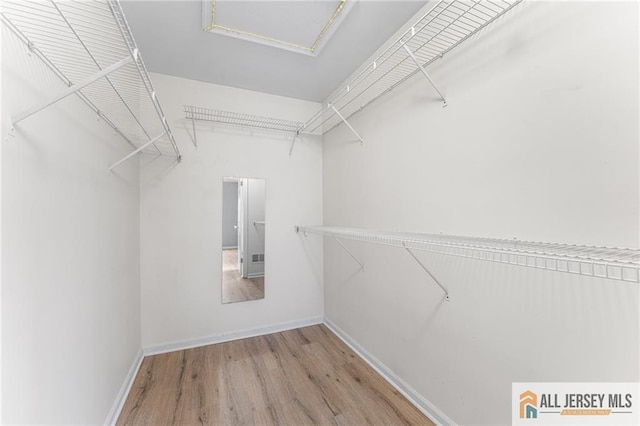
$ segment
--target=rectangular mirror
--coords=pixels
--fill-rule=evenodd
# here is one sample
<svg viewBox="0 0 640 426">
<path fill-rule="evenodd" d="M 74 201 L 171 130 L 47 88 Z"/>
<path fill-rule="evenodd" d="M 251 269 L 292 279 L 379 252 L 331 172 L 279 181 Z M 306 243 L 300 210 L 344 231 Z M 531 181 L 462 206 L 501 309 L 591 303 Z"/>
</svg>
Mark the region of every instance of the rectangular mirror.
<svg viewBox="0 0 640 426">
<path fill-rule="evenodd" d="M 230 303 L 261 299 L 264 298 L 265 268 L 265 207 L 266 185 L 264 179 L 225 177 L 223 181 L 222 245 L 222 303 Z"/>
</svg>

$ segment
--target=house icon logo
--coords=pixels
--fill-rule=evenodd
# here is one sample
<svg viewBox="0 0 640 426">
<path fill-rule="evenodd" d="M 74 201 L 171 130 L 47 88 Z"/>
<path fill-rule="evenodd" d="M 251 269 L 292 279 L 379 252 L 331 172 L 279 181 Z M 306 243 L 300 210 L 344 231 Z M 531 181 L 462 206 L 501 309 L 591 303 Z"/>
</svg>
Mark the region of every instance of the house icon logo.
<svg viewBox="0 0 640 426">
<path fill-rule="evenodd" d="M 519 417 L 522 419 L 537 418 L 537 413 L 538 399 L 537 394 L 528 390 L 520 394 Z"/>
</svg>

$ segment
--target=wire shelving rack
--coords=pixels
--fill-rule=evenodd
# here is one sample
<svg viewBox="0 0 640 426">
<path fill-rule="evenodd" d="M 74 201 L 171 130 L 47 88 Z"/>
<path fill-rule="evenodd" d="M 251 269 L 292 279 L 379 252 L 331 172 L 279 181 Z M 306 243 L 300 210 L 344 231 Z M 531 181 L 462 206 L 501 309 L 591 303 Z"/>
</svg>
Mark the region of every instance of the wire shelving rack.
<svg viewBox="0 0 640 426">
<path fill-rule="evenodd" d="M 422 72 L 428 81 L 436 90 L 446 105 L 445 97 L 426 71 L 426 67 L 450 51 L 506 13 L 523 0 L 439 0 L 435 6 L 419 19 L 404 33 L 398 39 L 389 41 L 383 52 L 360 67 L 359 71 L 340 86 L 340 88 L 327 98 L 323 107 L 304 123 L 299 122 L 210 109 L 192 106 L 185 106 L 185 118 L 193 121 L 207 121 L 231 126 L 290 132 L 296 135 L 307 134 L 327 133 L 343 121 L 363 144 L 363 139 L 347 120 L 353 115 L 418 72 Z"/>
<path fill-rule="evenodd" d="M 68 87 L 48 101 L 11 117 L 14 125 L 67 96 L 75 94 L 136 150 L 110 167 L 115 167 L 140 152 L 174 156 L 180 160 L 180 153 L 118 0 L 80 1 L 43 1 L 3 0 L 0 19 L 27 47 L 37 57 Z"/>
<path fill-rule="evenodd" d="M 426 72 L 426 67 L 474 35 L 510 10 L 523 0 L 439 0 L 436 5 L 420 18 L 404 33 L 398 39 L 387 42 L 388 46 L 382 53 L 367 62 L 326 99 L 325 106 L 309 119 L 304 125 L 304 129 L 313 132 L 321 128 L 323 135 L 378 98 L 394 88 L 418 72 L 422 72 L 439 94 L 446 105 L 445 97 Z"/>
<path fill-rule="evenodd" d="M 211 122 L 224 125 L 286 132 L 296 134 L 303 126 L 302 122 L 239 113 L 228 111 L 216 110 L 200 107 L 184 105 L 185 118 L 189 120 Z"/>
<path fill-rule="evenodd" d="M 307 234 L 315 234 L 337 238 L 379 244 L 413 250 L 423 251 L 500 263 L 523 266 L 541 269 L 630 282 L 640 283 L 640 249 L 632 248 L 617 248 L 501 239 L 432 234 L 378 231 L 366 229 L 323 226 L 297 226 L 296 232 Z"/>
</svg>

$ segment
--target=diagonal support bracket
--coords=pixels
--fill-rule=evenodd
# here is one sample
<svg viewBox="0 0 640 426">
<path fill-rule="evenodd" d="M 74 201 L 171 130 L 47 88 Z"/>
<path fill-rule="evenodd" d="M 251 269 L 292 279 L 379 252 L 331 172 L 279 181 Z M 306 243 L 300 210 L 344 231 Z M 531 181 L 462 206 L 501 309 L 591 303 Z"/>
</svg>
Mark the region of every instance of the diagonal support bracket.
<svg viewBox="0 0 640 426">
<path fill-rule="evenodd" d="M 447 102 L 443 94 L 436 85 L 414 54 L 408 47 L 405 43 L 403 47 L 414 62 L 442 99 L 443 103 L 443 107 L 447 107 Z"/>
<path fill-rule="evenodd" d="M 120 160 L 110 166 L 109 169 L 111 171 L 116 167 L 123 163 L 132 157 L 136 154 L 140 152 L 150 145 L 153 144 L 159 139 L 166 134 L 166 131 L 161 134 L 150 140 L 138 148 L 134 151 L 124 157 Z"/>
<path fill-rule="evenodd" d="M 289 152 L 289 157 L 293 156 L 292 155 L 293 150 L 295 145 L 295 143 L 297 139 L 300 135 L 300 131 L 298 129 L 295 134 L 292 141 Z"/>
<path fill-rule="evenodd" d="M 425 266 L 417 257 L 406 245 L 407 244 L 403 243 L 404 248 L 413 258 L 421 267 L 433 280 L 442 290 L 445 294 L 445 299 L 450 302 L 449 293 L 448 291 L 438 280 Z"/>
<path fill-rule="evenodd" d="M 333 104 L 329 103 L 328 106 L 334 110 L 334 111 L 338 116 L 348 127 L 360 141 L 361 145 L 363 145 L 363 139 L 338 110 Z"/>
<path fill-rule="evenodd" d="M 190 120 L 192 121 L 193 137 L 193 142 L 194 146 L 197 150 L 198 147 L 197 142 L 196 130 L 195 125 L 195 119 Z"/>
<path fill-rule="evenodd" d="M 358 263 L 362 272 L 364 271 L 364 265 L 352 254 L 350 250 L 349 251 L 340 240 L 334 235 L 332 235 L 335 241 L 351 256 L 356 263 Z"/>
<path fill-rule="evenodd" d="M 92 83 L 102 78 L 124 66 L 130 63 L 134 60 L 130 55 L 116 63 L 96 73 L 77 83 L 70 86 L 56 95 L 56 96 L 40 104 L 34 106 L 18 114 L 14 115 L 11 119 L 14 125 L 34 114 L 46 108 L 70 95 L 75 93 Z M 137 55 L 137 49 L 134 54 Z"/>
</svg>

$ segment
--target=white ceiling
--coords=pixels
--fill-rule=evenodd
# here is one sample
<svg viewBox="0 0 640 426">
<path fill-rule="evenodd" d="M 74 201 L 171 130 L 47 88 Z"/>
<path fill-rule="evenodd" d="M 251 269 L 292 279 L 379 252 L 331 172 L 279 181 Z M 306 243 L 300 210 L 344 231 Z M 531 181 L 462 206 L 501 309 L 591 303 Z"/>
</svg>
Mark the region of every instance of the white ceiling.
<svg viewBox="0 0 640 426">
<path fill-rule="evenodd" d="M 279 95 L 315 101 L 322 101 L 422 7 L 427 1 L 381 0 L 359 0 L 355 2 L 326 44 L 316 57 L 203 30 L 203 6 L 200 0 L 122 0 L 121 4 L 144 60 L 149 71 Z M 313 16 L 323 7 L 317 0 L 265 1 L 244 1 L 234 0 L 225 6 L 227 23 L 244 26 L 243 30 L 308 42 L 314 30 L 300 23 L 313 21 Z M 269 19 L 255 19 L 269 13 Z M 335 1 L 324 0 L 335 8 Z M 241 20 L 242 14 L 251 15 Z"/>
</svg>

